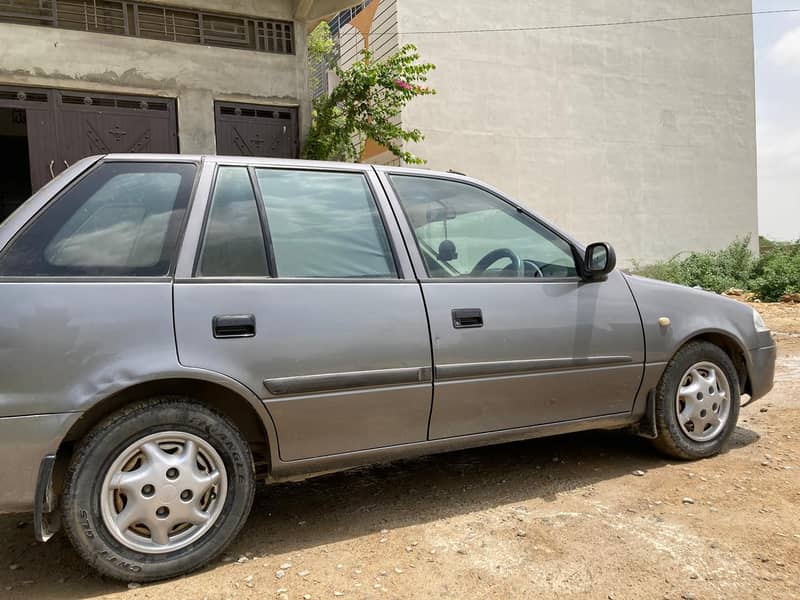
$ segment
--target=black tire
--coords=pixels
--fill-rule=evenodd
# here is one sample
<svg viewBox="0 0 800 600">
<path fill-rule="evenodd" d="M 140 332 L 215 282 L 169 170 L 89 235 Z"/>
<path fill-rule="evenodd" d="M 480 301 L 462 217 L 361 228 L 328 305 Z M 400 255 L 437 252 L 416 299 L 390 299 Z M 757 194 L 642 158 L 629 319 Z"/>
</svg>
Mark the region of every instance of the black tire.
<svg viewBox="0 0 800 600">
<path fill-rule="evenodd" d="M 95 427 L 80 444 L 73 456 L 65 478 L 63 498 L 63 526 L 70 541 L 84 560 L 103 575 L 126 582 L 148 582 L 174 577 L 196 570 L 216 557 L 237 535 L 245 523 L 251 508 L 254 492 L 254 465 L 249 446 L 237 429 L 226 417 L 191 399 L 179 397 L 160 397 L 137 403 L 114 413 Z M 227 479 L 227 493 L 219 515 L 205 534 L 189 546 L 162 554 L 150 554 L 134 550 L 124 545 L 114 537 L 105 525 L 100 508 L 102 483 L 106 473 L 118 456 L 133 443 L 146 436 L 166 431 L 185 432 L 200 437 L 212 446 L 224 463 Z"/>
<path fill-rule="evenodd" d="M 657 437 L 653 442 L 658 450 L 671 457 L 687 460 L 694 460 L 714 456 L 720 452 L 736 427 L 740 408 L 740 382 L 735 366 L 726 352 L 716 345 L 706 342 L 692 342 L 680 349 L 669 363 L 655 391 L 655 412 Z M 709 441 L 696 441 L 687 436 L 679 425 L 676 404 L 676 396 L 684 374 L 694 365 L 702 362 L 711 363 L 723 371 L 728 380 L 730 391 L 730 411 L 724 427 Z"/>
</svg>

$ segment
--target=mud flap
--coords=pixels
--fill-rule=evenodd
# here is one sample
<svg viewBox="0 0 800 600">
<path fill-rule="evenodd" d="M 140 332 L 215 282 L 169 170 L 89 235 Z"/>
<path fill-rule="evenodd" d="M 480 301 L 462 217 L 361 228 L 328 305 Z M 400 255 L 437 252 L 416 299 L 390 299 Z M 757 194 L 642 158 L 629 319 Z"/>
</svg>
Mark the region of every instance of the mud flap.
<svg viewBox="0 0 800 600">
<path fill-rule="evenodd" d="M 48 542 L 60 528 L 60 519 L 57 510 L 57 498 L 53 489 L 53 476 L 56 459 L 56 455 L 47 455 L 40 464 L 37 483 L 34 510 L 34 532 L 36 541 Z"/>
<path fill-rule="evenodd" d="M 646 408 L 645 413 L 639 422 L 632 427 L 634 433 L 639 436 L 650 439 L 656 439 L 658 436 L 656 425 L 655 402 L 655 394 L 652 389 L 647 396 Z"/>
</svg>

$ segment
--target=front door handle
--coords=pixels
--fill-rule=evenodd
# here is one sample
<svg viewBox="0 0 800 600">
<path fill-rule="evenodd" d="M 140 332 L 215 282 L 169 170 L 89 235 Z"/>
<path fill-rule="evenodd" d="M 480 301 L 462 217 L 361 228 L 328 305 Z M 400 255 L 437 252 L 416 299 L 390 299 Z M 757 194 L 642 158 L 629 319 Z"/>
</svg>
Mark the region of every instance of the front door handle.
<svg viewBox="0 0 800 600">
<path fill-rule="evenodd" d="M 482 310 L 475 308 L 461 308 L 452 310 L 452 319 L 454 328 L 458 329 L 465 328 L 478 328 L 483 327 L 483 323 Z"/>
<path fill-rule="evenodd" d="M 256 334 L 256 323 L 254 315 L 216 315 L 212 321 L 213 338 L 239 338 L 254 337 Z"/>
</svg>

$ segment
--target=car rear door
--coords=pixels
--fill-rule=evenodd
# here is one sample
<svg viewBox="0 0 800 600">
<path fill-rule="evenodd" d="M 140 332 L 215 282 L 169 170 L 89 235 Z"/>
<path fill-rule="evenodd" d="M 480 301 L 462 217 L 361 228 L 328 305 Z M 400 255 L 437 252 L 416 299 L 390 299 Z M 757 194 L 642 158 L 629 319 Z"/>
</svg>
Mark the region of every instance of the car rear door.
<svg viewBox="0 0 800 600">
<path fill-rule="evenodd" d="M 288 461 L 426 440 L 432 394 L 431 354 L 428 327 L 421 294 L 386 201 L 374 173 L 369 167 L 353 166 L 309 168 L 278 161 L 247 162 L 234 160 L 206 163 L 187 231 L 174 288 L 176 336 L 180 363 L 223 373 L 245 384 L 262 397 L 276 426 L 281 459 Z"/>
<path fill-rule="evenodd" d="M 578 279 L 571 243 L 494 192 L 470 180 L 380 169 L 380 177 L 398 211 L 406 217 L 402 225 L 421 284 L 430 320 L 435 372 L 434 398 L 429 436 L 434 439 L 617 414 L 630 412 L 641 380 L 644 358 L 644 342 L 639 314 L 625 280 L 615 271 L 603 282 L 585 282 Z"/>
</svg>

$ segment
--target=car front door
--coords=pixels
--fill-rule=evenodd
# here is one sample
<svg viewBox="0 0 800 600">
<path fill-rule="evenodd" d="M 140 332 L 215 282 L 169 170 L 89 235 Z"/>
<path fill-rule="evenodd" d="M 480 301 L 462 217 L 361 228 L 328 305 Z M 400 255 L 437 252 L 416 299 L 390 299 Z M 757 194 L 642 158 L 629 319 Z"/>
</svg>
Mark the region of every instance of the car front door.
<svg viewBox="0 0 800 600">
<path fill-rule="evenodd" d="M 174 288 L 176 334 L 180 363 L 223 373 L 247 385 L 263 399 L 276 427 L 281 460 L 290 461 L 425 440 L 432 396 L 430 340 L 422 298 L 405 250 L 397 252 L 398 227 L 391 214 L 371 168 L 356 166 L 333 169 L 299 169 L 265 161 L 256 165 L 234 160 L 224 164 L 206 163 L 189 223 Z"/>
<path fill-rule="evenodd" d="M 634 300 L 621 274 L 613 271 L 605 281 L 583 282 L 578 276 L 571 242 L 492 191 L 468 180 L 380 170 L 381 180 L 406 219 L 403 226 L 406 237 L 415 238 L 409 245 L 429 315 L 434 359 L 434 400 L 428 437 L 436 439 L 630 412 L 641 380 L 644 358 L 644 343 L 640 319 Z"/>
</svg>

